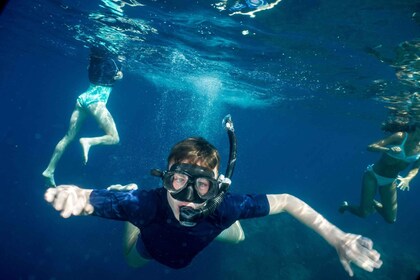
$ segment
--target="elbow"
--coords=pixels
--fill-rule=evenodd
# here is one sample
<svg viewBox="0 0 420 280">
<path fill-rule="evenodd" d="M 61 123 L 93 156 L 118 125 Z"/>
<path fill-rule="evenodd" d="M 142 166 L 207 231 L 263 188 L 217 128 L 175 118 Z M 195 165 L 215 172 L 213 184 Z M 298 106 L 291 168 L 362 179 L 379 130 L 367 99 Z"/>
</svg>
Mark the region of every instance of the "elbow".
<svg viewBox="0 0 420 280">
<path fill-rule="evenodd" d="M 376 145 L 374 144 L 370 145 L 368 145 L 366 150 L 371 152 L 372 150 L 373 152 L 376 147 Z"/>
<path fill-rule="evenodd" d="M 270 209 L 269 213 L 270 215 L 275 214 L 277 214 L 287 210 L 287 209 L 293 202 L 294 201 L 298 200 L 297 198 L 292 195 L 288 194 L 279 194 L 277 195 L 267 195 L 267 196 L 269 203 Z"/>
</svg>

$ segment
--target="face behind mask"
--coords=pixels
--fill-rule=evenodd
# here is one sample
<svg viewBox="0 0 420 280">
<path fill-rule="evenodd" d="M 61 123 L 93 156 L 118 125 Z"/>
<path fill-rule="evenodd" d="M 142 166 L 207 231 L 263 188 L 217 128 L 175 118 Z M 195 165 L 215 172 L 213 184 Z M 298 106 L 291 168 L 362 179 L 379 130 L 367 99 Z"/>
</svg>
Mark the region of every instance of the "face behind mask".
<svg viewBox="0 0 420 280">
<path fill-rule="evenodd" d="M 191 202 L 199 204 L 203 203 L 215 197 L 219 192 L 219 182 L 214 178 L 214 174 L 212 170 L 200 166 L 182 163 L 171 165 L 171 169 L 162 173 L 163 185 L 168 191 L 174 199 L 186 202 Z"/>
</svg>

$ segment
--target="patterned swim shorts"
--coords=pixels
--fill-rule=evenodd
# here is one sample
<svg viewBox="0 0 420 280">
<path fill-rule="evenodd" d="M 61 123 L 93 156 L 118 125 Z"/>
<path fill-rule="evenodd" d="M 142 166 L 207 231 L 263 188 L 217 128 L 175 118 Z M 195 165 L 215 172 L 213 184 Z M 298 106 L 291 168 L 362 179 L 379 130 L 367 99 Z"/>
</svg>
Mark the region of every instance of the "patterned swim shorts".
<svg viewBox="0 0 420 280">
<path fill-rule="evenodd" d="M 88 90 L 83 93 L 77 98 L 77 102 L 79 106 L 83 108 L 87 108 L 90 105 L 99 102 L 103 102 L 106 104 L 108 100 L 110 94 L 112 90 L 112 87 L 101 86 L 99 85 L 90 84 Z"/>
</svg>

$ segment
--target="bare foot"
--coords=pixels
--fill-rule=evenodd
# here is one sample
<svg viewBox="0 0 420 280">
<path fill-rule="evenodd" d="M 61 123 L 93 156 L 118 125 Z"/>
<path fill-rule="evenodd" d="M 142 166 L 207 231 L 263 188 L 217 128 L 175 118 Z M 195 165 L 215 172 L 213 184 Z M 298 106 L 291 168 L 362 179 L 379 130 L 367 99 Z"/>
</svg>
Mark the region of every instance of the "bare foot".
<svg viewBox="0 0 420 280">
<path fill-rule="evenodd" d="M 52 172 L 50 172 L 46 170 L 42 173 L 42 175 L 45 179 L 45 183 L 47 187 L 55 187 L 56 185 L 54 178 L 54 173 Z"/>
<path fill-rule="evenodd" d="M 342 214 L 347 210 L 349 206 L 348 207 L 348 203 L 347 201 L 343 201 L 342 205 L 339 207 L 338 211 Z"/>
<path fill-rule="evenodd" d="M 88 161 L 88 155 L 91 145 L 89 144 L 89 140 L 86 138 L 80 138 L 80 140 L 79 141 L 82 146 L 83 150 L 84 158 L 84 163 L 85 165 Z"/>
<path fill-rule="evenodd" d="M 383 205 L 379 202 L 375 200 L 373 200 L 375 210 L 380 211 L 383 207 Z"/>
</svg>

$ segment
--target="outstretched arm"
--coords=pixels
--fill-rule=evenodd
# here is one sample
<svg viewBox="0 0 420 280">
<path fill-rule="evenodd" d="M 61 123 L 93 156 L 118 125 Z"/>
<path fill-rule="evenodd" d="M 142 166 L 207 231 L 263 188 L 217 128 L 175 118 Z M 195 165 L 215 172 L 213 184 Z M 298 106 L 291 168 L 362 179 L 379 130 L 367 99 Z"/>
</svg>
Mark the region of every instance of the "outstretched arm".
<svg viewBox="0 0 420 280">
<path fill-rule="evenodd" d="M 138 213 L 138 207 L 137 184 L 122 185 L 118 184 L 110 186 L 108 189 L 97 190 L 87 189 L 83 189 L 73 185 L 61 185 L 54 188 L 49 188 L 44 195 L 46 201 L 50 203 L 58 211 L 60 211 L 63 218 L 67 218 L 71 216 L 88 215 L 93 215 L 116 220 L 128 220 Z"/>
<path fill-rule="evenodd" d="M 89 199 L 92 189 L 82 189 L 76 186 L 72 185 L 62 185 L 55 188 L 48 188 L 44 195 L 45 200 L 51 204 L 56 210 L 61 212 L 61 216 L 64 218 L 68 218 L 72 215 L 76 216 L 83 215 L 88 215 L 93 213 L 94 207 L 90 204 Z"/>
<path fill-rule="evenodd" d="M 281 194 L 277 195 L 267 195 L 270 206 L 270 215 L 277 214 L 285 211 L 320 235 L 332 246 L 336 249 L 343 267 L 351 277 L 354 273 L 350 266 L 350 262 L 354 262 L 358 266 L 370 272 L 375 268 L 380 268 L 382 262 L 380 259 L 380 255 L 376 250 L 372 249 L 373 243 L 370 239 L 357 235 L 349 233 L 345 233 L 329 222 L 321 215 L 304 202 L 294 196 L 287 194 Z"/>
</svg>

